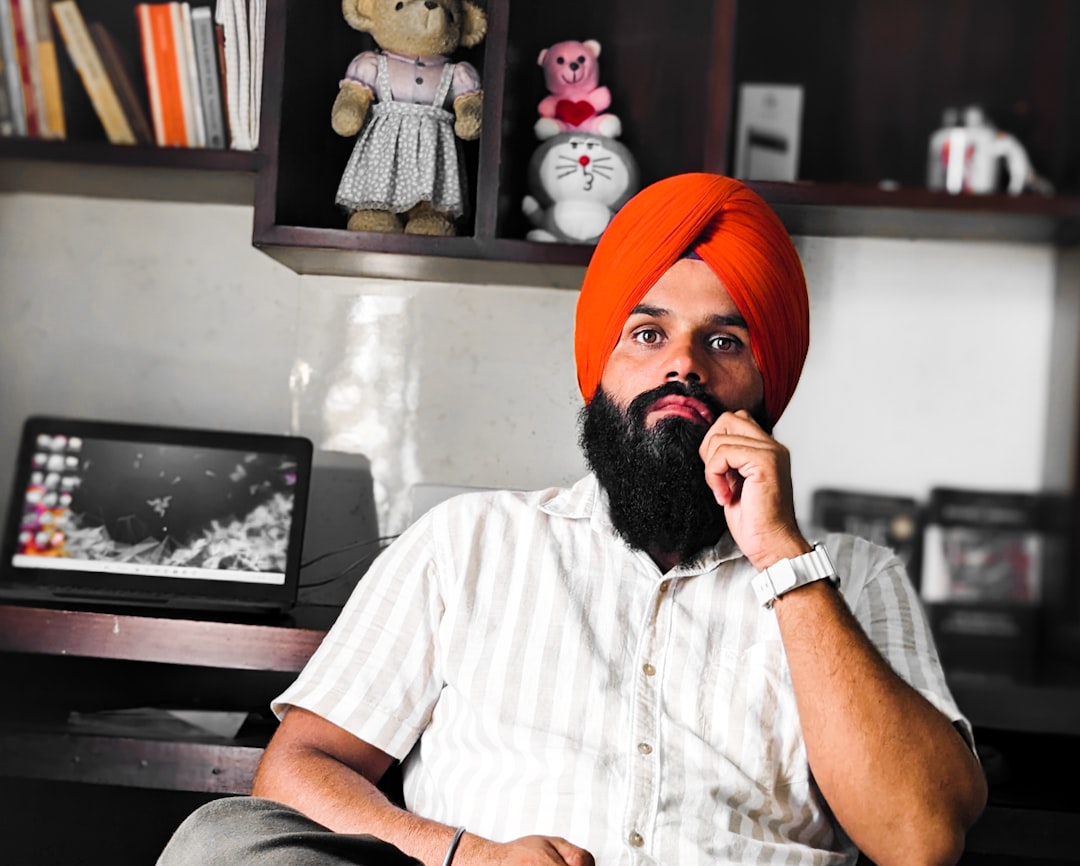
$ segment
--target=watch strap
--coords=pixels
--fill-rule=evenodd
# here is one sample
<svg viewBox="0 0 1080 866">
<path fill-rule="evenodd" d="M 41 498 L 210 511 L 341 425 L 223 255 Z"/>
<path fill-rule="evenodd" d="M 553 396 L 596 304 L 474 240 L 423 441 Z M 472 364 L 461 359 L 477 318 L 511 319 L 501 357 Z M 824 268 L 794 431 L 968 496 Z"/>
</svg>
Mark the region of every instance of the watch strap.
<svg viewBox="0 0 1080 866">
<path fill-rule="evenodd" d="M 793 558 L 783 559 L 764 569 L 753 579 L 752 586 L 761 604 L 767 608 L 772 608 L 776 599 L 795 589 L 820 580 L 828 580 L 835 586 L 839 586 L 839 577 L 824 545 L 818 542 L 810 552 Z"/>
</svg>

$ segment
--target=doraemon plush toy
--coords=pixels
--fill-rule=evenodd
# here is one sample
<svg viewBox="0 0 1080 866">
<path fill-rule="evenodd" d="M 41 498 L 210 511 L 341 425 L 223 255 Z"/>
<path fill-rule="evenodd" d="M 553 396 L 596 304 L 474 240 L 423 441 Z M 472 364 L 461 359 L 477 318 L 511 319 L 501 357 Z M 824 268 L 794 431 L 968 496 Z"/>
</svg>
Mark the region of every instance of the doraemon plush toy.
<svg viewBox="0 0 1080 866">
<path fill-rule="evenodd" d="M 572 132 L 557 134 L 542 142 L 533 154 L 529 165 L 529 188 L 536 194 L 523 197 L 523 211 L 535 227 L 527 233 L 528 240 L 577 244 L 595 244 L 615 213 L 637 191 L 639 183 L 638 167 L 629 150 L 615 139 L 589 133 Z"/>
<path fill-rule="evenodd" d="M 538 105 L 540 117 L 534 125 L 534 132 L 541 141 L 561 132 L 584 132 L 614 138 L 621 134 L 621 120 L 614 114 L 606 112 L 611 103 L 611 93 L 607 87 L 599 85 L 599 66 L 600 44 L 597 40 L 576 41 L 570 40 L 556 43 L 540 52 L 537 63 L 543 68 L 548 94 Z"/>
</svg>

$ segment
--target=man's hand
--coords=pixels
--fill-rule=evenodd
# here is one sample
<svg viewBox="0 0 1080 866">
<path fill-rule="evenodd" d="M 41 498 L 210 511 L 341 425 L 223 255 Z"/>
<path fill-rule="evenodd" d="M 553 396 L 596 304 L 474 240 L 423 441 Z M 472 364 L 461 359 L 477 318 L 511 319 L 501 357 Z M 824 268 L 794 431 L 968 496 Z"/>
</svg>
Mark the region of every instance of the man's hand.
<svg viewBox="0 0 1080 866">
<path fill-rule="evenodd" d="M 758 571 L 780 560 L 807 553 L 811 548 L 799 531 L 795 517 L 790 472 L 790 459 L 788 450 L 760 428 L 746 410 L 720 414 L 706 435 L 698 451 L 705 465 L 706 480 L 725 512 L 728 527 L 736 543 Z"/>
<path fill-rule="evenodd" d="M 465 866 L 469 864 L 499 866 L 595 866 L 594 858 L 590 853 L 559 837 L 529 836 L 506 843 L 497 843 L 466 833 L 463 837 L 455 861 Z"/>
</svg>

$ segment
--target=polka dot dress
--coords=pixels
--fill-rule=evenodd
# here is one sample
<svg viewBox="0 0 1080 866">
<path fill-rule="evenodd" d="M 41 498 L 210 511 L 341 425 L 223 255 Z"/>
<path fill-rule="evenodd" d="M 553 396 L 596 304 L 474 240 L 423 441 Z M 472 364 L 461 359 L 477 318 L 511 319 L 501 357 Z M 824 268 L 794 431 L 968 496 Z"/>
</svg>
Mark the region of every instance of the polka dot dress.
<svg viewBox="0 0 1080 866">
<path fill-rule="evenodd" d="M 403 213 L 423 201 L 431 202 L 435 210 L 457 217 L 464 212 L 463 178 L 459 169 L 457 143 L 453 129 L 455 115 L 443 108 L 453 77 L 453 64 L 444 64 L 436 95 L 431 105 L 393 101 L 385 55 L 378 58 L 378 89 L 381 99 L 372 106 L 370 115 L 358 138 L 339 185 L 335 201 L 349 210 L 380 210 Z"/>
</svg>

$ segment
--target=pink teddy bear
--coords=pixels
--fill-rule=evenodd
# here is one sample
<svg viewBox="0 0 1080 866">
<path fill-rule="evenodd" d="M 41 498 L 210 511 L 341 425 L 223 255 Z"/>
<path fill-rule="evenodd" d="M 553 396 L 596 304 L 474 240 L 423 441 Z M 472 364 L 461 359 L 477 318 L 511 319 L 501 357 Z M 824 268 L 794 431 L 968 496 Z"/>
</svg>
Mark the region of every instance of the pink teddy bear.
<svg viewBox="0 0 1080 866">
<path fill-rule="evenodd" d="M 545 81 L 549 94 L 538 104 L 539 117 L 533 129 L 540 140 L 545 140 L 561 132 L 584 132 L 615 138 L 622 133 L 621 121 L 616 115 L 604 112 L 611 105 L 611 94 L 607 87 L 599 85 L 599 68 L 597 60 L 601 47 L 597 40 L 571 41 L 559 42 L 540 52 L 537 63 L 544 69 Z"/>
</svg>

